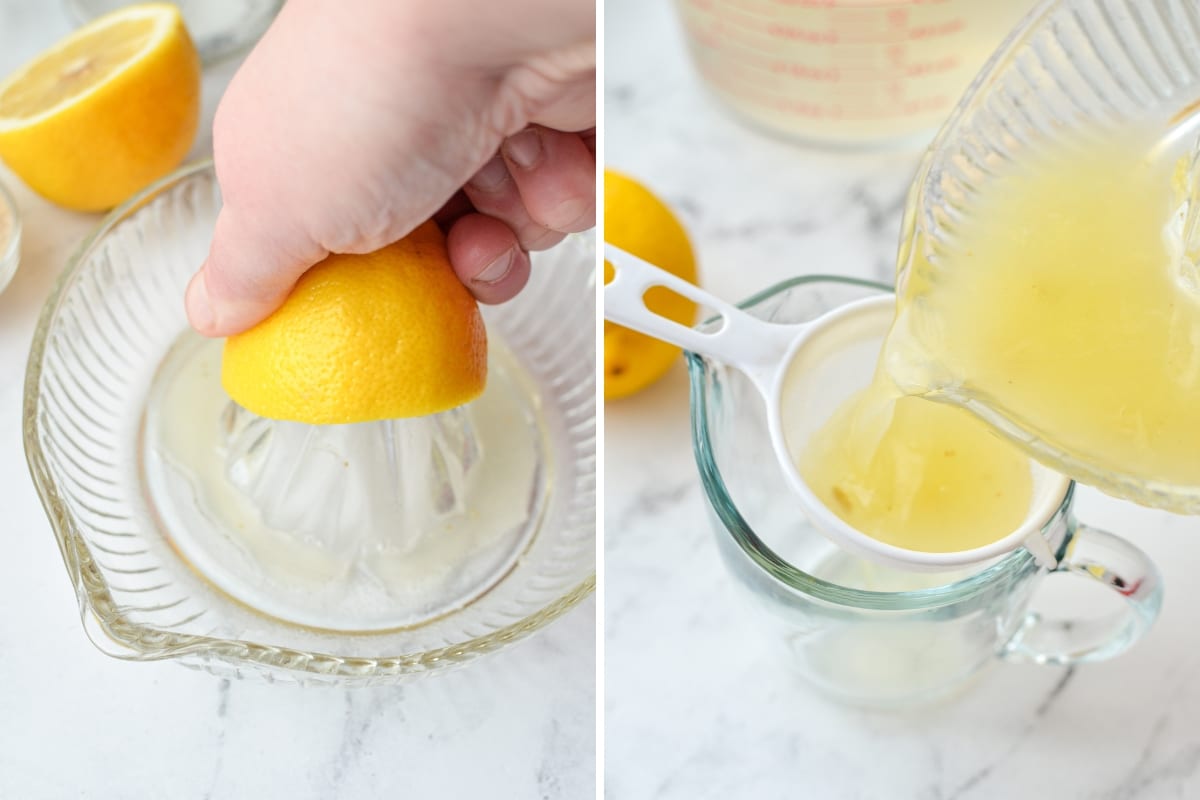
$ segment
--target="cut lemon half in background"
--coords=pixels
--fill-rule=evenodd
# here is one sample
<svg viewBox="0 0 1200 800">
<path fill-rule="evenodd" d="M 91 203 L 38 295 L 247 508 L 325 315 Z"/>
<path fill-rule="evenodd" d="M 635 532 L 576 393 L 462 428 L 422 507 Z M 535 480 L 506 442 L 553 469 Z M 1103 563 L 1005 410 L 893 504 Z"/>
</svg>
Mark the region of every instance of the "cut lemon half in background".
<svg viewBox="0 0 1200 800">
<path fill-rule="evenodd" d="M 360 255 L 331 255 L 303 275 L 282 307 L 252 329 L 225 340 L 221 382 L 234 401 L 258 416 L 314 424 L 344 424 L 433 414 L 467 403 L 484 392 L 487 370 L 487 337 L 476 301 L 455 275 L 446 252 L 445 237 L 433 222 L 427 222 L 400 241 L 372 253 Z"/>
<path fill-rule="evenodd" d="M 200 61 L 177 8 L 166 3 L 128 6 L 82 27 L 0 83 L 0 158 L 32 189 L 58 205 L 77 210 L 100 211 L 118 204 L 151 182 L 166 175 L 181 162 L 192 145 L 198 125 L 200 106 Z"/>
</svg>

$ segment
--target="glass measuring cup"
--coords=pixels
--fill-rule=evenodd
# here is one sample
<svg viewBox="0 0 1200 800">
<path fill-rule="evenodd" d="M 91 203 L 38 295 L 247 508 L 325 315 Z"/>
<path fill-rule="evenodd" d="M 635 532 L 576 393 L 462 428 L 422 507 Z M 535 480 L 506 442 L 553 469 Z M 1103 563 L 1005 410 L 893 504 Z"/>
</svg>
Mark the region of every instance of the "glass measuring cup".
<svg viewBox="0 0 1200 800">
<path fill-rule="evenodd" d="M 1144 553 L 1121 538 L 1077 522 L 1071 510 L 1072 487 L 1065 486 L 1053 514 L 1041 528 L 1042 538 L 1059 558 L 1054 569 L 1039 565 L 1027 550 L 1016 550 L 984 568 L 950 574 L 908 572 L 881 568 L 840 550 L 779 498 L 789 496 L 788 483 L 774 461 L 765 412 L 752 383 L 737 371 L 705 357 L 688 353 L 693 446 L 710 517 L 723 561 L 753 603 L 756 619 L 807 681 L 839 700 L 874 706 L 899 706 L 933 700 L 959 689 L 997 660 L 1066 665 L 1104 660 L 1123 652 L 1149 630 L 1161 609 L 1162 585 L 1156 568 Z M 851 279 L 814 276 L 784 282 L 750 298 L 740 307 L 757 318 L 783 324 L 805 323 L 847 304 L 890 294 L 888 287 Z M 1106 589 L 1121 601 L 1112 612 L 1090 619 L 1053 619 L 1030 612 L 1031 603 L 1049 576 L 1060 582 L 1065 575 L 1080 576 L 1074 589 L 1090 597 L 1096 593 L 1087 583 Z"/>
<path fill-rule="evenodd" d="M 1187 153 L 1200 128 L 1200 3 L 1190 0 L 1044 0 L 999 48 L 935 139 L 920 166 L 907 203 L 898 258 L 898 286 L 903 290 L 922 264 L 943 265 L 959 245 L 960 221 L 977 213 L 975 205 L 991 182 L 1015 165 L 1123 127 L 1149 125 L 1162 133 L 1146 158 L 1173 160 Z M 1086 452 L 1091 441 L 1070 441 L 1030 411 L 972 389 L 967 375 L 929 353 L 889 359 L 888 370 L 903 389 L 967 408 L 1049 467 L 1114 495 L 1179 512 L 1200 513 L 1200 486 L 1133 473 L 1128 467 L 1102 466 L 1098 457 L 1071 455 Z M 923 349 L 928 328 L 902 315 L 899 323 Z M 1162 353 L 1145 353 L 1146 359 L 1159 358 Z M 1086 266 L 1080 272 L 1080 281 L 1087 280 Z M 924 298 L 912 300 L 914 309 Z"/>
<path fill-rule="evenodd" d="M 676 4 L 695 66 L 711 90 L 742 117 L 769 130 L 802 139 L 845 144 L 864 144 L 900 138 L 932 130 L 942 122 L 987 56 L 1031 6 L 1033 1 L 949 0 L 933 3 L 910 0 L 828 0 L 817 2 L 776 2 L 772 0 L 677 0 Z"/>
<path fill-rule="evenodd" d="M 1054 555 L 1041 536 L 1042 525 L 1052 516 L 1067 485 L 1066 478 L 1029 462 L 1032 491 L 1022 522 L 1005 535 L 981 546 L 950 552 L 930 552 L 907 549 L 872 537 L 848 524 L 826 506 L 801 475 L 797 465 L 812 436 L 846 399 L 869 383 L 884 335 L 893 318 L 895 302 L 889 295 L 864 298 L 800 324 L 766 324 L 677 277 L 611 245 L 606 245 L 606 262 L 614 268 L 613 278 L 605 287 L 605 317 L 617 323 L 735 367 L 748 378 L 764 400 L 770 442 L 779 471 L 784 475 L 796 504 L 783 503 L 808 517 L 823 534 L 844 548 L 880 564 L 907 570 L 944 570 L 982 563 L 1023 546 L 1029 548 L 1040 563 L 1053 564 Z M 688 328 L 651 311 L 645 302 L 645 293 L 654 286 L 667 288 L 717 312 L 720 323 L 706 330 Z"/>
</svg>

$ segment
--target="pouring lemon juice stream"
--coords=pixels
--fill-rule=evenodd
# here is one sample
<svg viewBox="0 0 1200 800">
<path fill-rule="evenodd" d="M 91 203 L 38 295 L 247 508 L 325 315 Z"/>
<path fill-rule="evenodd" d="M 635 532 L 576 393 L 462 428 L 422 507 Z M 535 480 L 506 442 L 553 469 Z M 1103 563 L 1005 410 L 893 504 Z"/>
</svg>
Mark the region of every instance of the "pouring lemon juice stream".
<svg viewBox="0 0 1200 800">
<path fill-rule="evenodd" d="M 1029 457 L 965 409 L 927 400 L 977 398 L 1071 459 L 1142 481 L 1200 485 L 1200 426 L 1194 422 L 1200 396 L 1200 287 L 1171 224 L 1188 196 L 1186 171 L 1163 158 L 1151 158 L 1156 139 L 1147 131 L 1129 131 L 1020 160 L 983 187 L 971 210 L 936 252 L 921 235 L 913 241 L 897 297 L 897 315 L 871 386 L 849 400 L 816 432 L 797 461 L 802 475 L 822 501 L 849 525 L 897 546 L 928 552 L 964 550 L 996 541 L 1019 525 L 1033 500 Z"/>
</svg>

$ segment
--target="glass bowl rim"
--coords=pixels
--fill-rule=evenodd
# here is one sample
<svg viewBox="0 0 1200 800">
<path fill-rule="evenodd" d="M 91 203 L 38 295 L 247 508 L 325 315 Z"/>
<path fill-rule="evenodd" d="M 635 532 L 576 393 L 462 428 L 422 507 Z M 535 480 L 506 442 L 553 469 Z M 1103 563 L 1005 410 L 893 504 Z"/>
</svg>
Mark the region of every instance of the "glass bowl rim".
<svg viewBox="0 0 1200 800">
<path fill-rule="evenodd" d="M 164 192 L 197 175 L 215 170 L 211 157 L 186 164 L 149 185 L 108 213 L 68 258 L 39 314 L 27 361 L 22 408 L 22 436 L 29 472 L 58 544 L 74 588 L 86 631 L 95 643 L 97 629 L 122 649 L 116 654 L 101 646 L 102 651 L 127 660 L 156 660 L 202 654 L 232 663 L 251 663 L 265 668 L 323 676 L 365 679 L 424 672 L 459 663 L 500 648 L 538 630 L 573 608 L 595 590 L 595 571 L 544 606 L 501 628 L 446 646 L 388 656 L 359 657 L 310 652 L 244 640 L 172 632 L 136 623 L 124 617 L 108 592 L 106 580 L 96 564 L 49 470 L 46 455 L 38 438 L 39 388 L 50 330 L 58 314 L 64 296 L 93 250 L 115 227 Z"/>
<path fill-rule="evenodd" d="M 755 566 L 789 589 L 836 605 L 875 610 L 920 610 L 940 607 L 964 600 L 988 589 L 997 581 L 1035 567 L 1035 560 L 1027 549 L 1019 548 L 980 571 L 958 581 L 926 589 L 897 592 L 880 592 L 847 587 L 820 579 L 794 566 L 763 541 L 741 514 L 727 489 L 719 467 L 715 461 L 706 415 L 708 402 L 705 380 L 709 367 L 706 358 L 691 352 L 685 352 L 689 374 L 691 429 L 693 452 L 706 498 L 725 531 Z M 894 293 L 894 287 L 870 280 L 826 274 L 809 274 L 784 280 L 757 292 L 736 305 L 747 310 L 793 288 L 812 284 L 831 283 Z M 1076 484 L 1071 481 L 1058 507 L 1040 529 L 1044 534 L 1062 521 L 1066 523 L 1069 533 L 1075 524 L 1069 512 Z"/>
</svg>

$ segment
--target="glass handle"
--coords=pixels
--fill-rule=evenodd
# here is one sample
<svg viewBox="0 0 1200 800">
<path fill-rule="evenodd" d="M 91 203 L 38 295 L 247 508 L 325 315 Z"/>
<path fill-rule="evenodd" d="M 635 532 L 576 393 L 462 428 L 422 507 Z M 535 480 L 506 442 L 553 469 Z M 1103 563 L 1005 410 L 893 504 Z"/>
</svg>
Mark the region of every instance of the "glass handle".
<svg viewBox="0 0 1200 800">
<path fill-rule="evenodd" d="M 1125 540 L 1108 532 L 1077 523 L 1068 542 L 1065 554 L 1048 577 L 1065 574 L 1084 576 L 1121 596 L 1125 603 L 1123 608 L 1103 617 L 1085 620 L 1048 620 L 1031 611 L 1016 633 L 1005 645 L 1001 655 L 1010 660 L 1047 664 L 1067 665 L 1109 659 L 1121 653 L 1146 633 L 1158 615 L 1162 601 L 1162 582 L 1157 568 L 1145 553 Z"/>
</svg>

